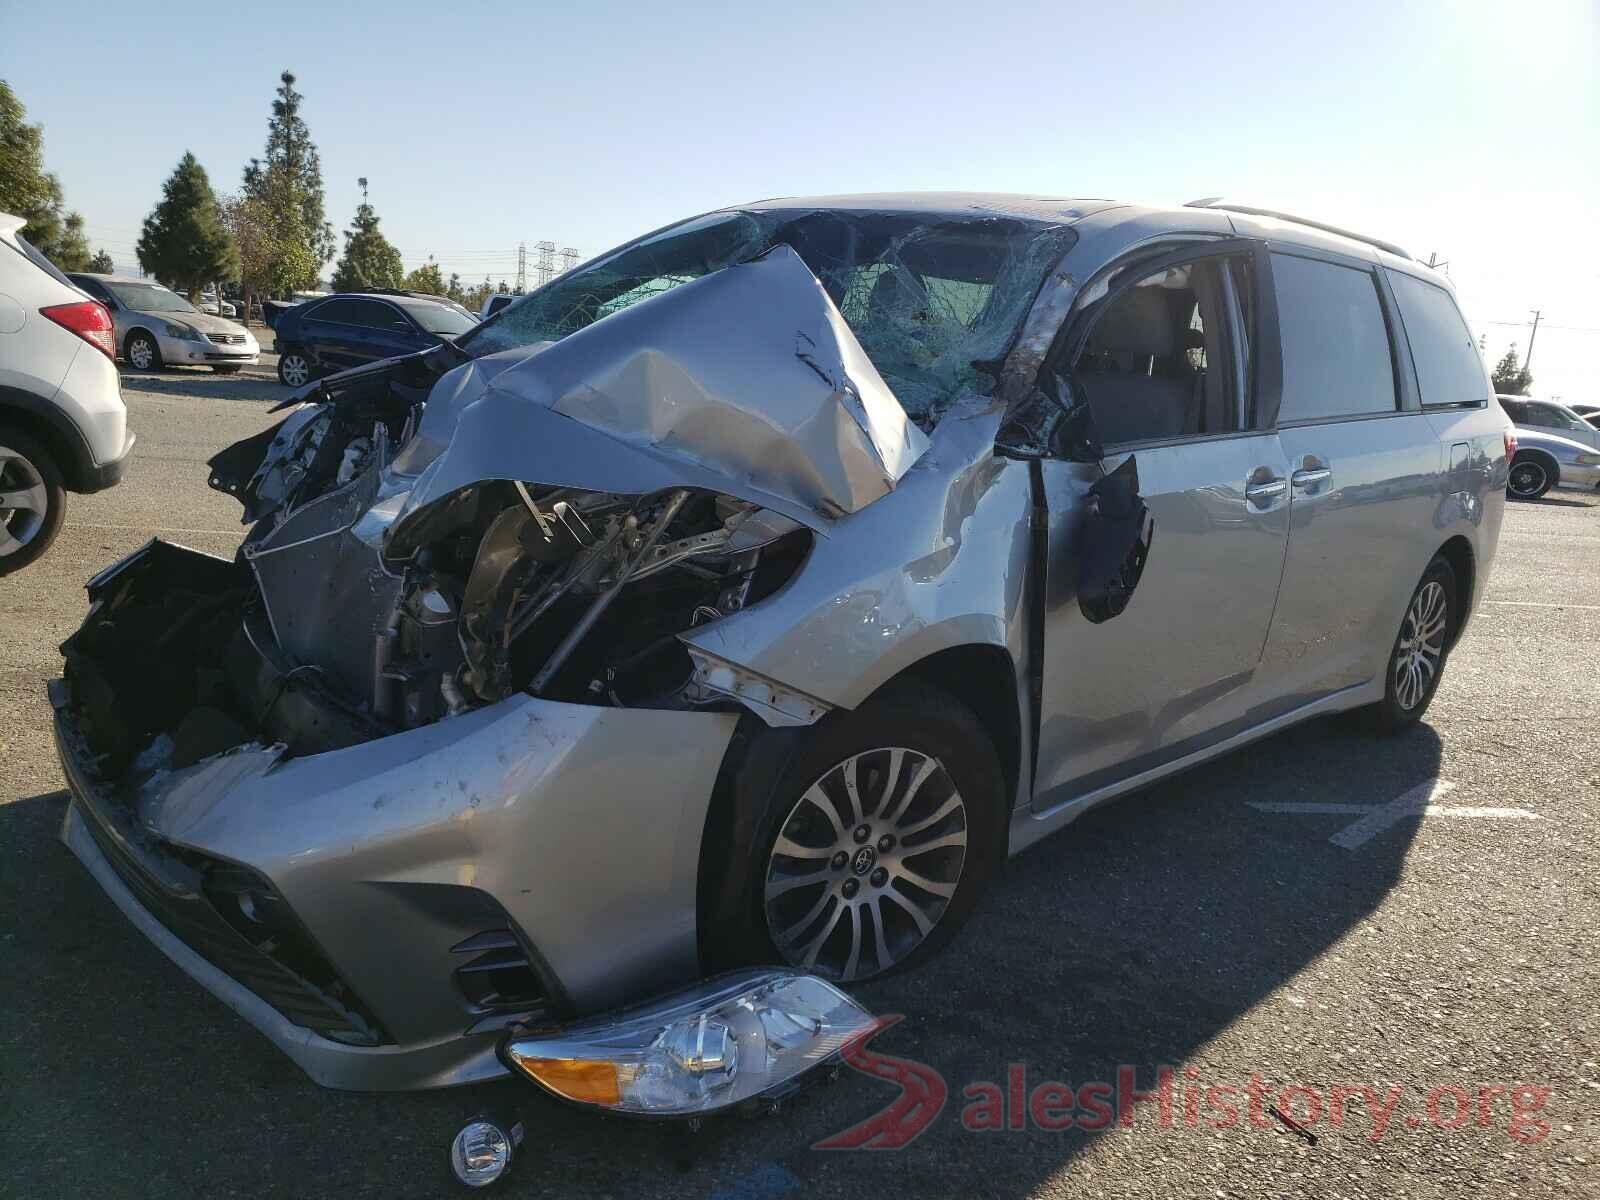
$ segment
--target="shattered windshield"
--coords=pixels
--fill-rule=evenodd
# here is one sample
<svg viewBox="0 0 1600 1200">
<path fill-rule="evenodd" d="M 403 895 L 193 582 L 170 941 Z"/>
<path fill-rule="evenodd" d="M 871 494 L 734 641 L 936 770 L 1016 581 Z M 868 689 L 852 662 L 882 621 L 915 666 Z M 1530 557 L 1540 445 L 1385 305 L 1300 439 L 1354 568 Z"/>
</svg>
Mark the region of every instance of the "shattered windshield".
<svg viewBox="0 0 1600 1200">
<path fill-rule="evenodd" d="M 1012 217 L 810 209 L 720 213 L 685 222 L 591 262 L 532 294 L 458 340 L 474 357 L 562 338 L 613 313 L 699 277 L 755 257 L 780 244 L 789 245 L 816 275 L 908 415 L 929 426 L 963 393 L 992 391 L 992 376 L 1048 272 L 1072 244 L 1075 234 L 1068 228 Z"/>
</svg>

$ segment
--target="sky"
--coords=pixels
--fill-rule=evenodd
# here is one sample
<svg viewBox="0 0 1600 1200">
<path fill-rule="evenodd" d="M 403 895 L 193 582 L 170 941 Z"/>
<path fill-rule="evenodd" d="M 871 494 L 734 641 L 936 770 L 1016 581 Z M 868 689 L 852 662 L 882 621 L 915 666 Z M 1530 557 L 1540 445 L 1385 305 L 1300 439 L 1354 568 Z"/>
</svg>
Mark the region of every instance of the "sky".
<svg viewBox="0 0 1600 1200">
<path fill-rule="evenodd" d="M 1532 309 L 1543 312 L 1532 359 L 1537 392 L 1600 404 L 1600 0 L 1357 0 L 1308 8 L 1292 3 L 1069 2 L 720 4 L 706 0 L 537 6 L 408 0 L 330 4 L 106 6 L 86 17 L 82 8 L 0 0 L 0 72 L 45 131 L 45 156 L 96 245 L 131 269 L 139 227 L 182 153 L 193 151 L 219 190 L 236 190 L 244 163 L 262 153 L 277 74 L 293 69 L 322 162 L 329 221 L 347 226 L 367 176 L 373 205 L 409 269 L 433 258 L 468 282 L 515 277 L 518 242 L 552 241 L 590 256 L 649 229 L 712 208 L 770 196 L 904 190 L 975 190 L 1172 203 L 1214 194 L 1361 229 L 1443 262 L 1492 361 L 1514 340 L 1526 351 Z"/>
</svg>

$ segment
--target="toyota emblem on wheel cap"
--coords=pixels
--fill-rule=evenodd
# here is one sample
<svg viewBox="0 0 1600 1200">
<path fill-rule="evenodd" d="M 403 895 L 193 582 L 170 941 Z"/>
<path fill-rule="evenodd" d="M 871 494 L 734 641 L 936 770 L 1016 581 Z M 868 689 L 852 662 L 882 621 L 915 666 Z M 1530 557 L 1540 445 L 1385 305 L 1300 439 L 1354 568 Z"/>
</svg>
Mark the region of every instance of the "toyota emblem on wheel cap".
<svg viewBox="0 0 1600 1200">
<path fill-rule="evenodd" d="M 876 860 L 876 854 L 872 846 L 862 846 L 854 855 L 851 861 L 852 870 L 857 875 L 864 875 L 870 870 Z"/>
</svg>

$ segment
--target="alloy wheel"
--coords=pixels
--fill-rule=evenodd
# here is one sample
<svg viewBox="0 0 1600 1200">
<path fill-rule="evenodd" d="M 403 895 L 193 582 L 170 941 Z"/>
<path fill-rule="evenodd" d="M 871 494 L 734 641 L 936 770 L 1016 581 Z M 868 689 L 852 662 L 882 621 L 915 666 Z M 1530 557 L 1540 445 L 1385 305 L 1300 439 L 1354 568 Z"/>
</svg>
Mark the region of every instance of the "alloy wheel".
<svg viewBox="0 0 1600 1200">
<path fill-rule="evenodd" d="M 1514 465 L 1510 474 L 1509 487 L 1512 493 L 1520 497 L 1531 498 L 1536 497 L 1544 490 L 1547 476 L 1543 467 L 1530 459 Z"/>
<path fill-rule="evenodd" d="M 151 342 L 145 337 L 139 336 L 132 339 L 128 344 L 127 353 L 129 360 L 134 367 L 140 370 L 148 370 L 153 366 L 155 359 L 155 349 Z"/>
<path fill-rule="evenodd" d="M 1395 698 L 1402 709 L 1412 710 L 1423 700 L 1439 669 L 1444 647 L 1448 610 L 1445 590 L 1439 582 L 1430 579 L 1414 597 L 1403 623 L 1392 667 Z"/>
<path fill-rule="evenodd" d="M 291 354 L 284 357 L 279 364 L 283 382 L 288 386 L 293 387 L 301 387 L 308 381 L 310 374 L 309 362 L 302 356 L 298 354 Z"/>
<path fill-rule="evenodd" d="M 965 804 L 946 768 L 934 757 L 900 746 L 860 752 L 831 768 L 802 793 L 782 825 L 770 855 L 763 893 L 768 932 L 786 962 L 835 980 L 850 981 L 877 975 L 906 957 L 932 933 L 958 889 L 967 857 L 969 824 Z"/>
<path fill-rule="evenodd" d="M 0 444 L 0 557 L 18 553 L 35 539 L 44 525 L 49 506 L 49 494 L 42 475 L 36 466 L 20 453 Z"/>
</svg>

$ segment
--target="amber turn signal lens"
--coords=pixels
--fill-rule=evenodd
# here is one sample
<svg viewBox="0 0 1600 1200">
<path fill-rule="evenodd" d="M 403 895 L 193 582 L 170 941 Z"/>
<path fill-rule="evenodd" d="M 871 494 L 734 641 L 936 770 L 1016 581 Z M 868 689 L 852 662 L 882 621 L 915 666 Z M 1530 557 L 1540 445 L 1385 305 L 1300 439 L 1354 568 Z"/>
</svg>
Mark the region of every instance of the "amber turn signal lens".
<svg viewBox="0 0 1600 1200">
<path fill-rule="evenodd" d="M 618 1105 L 622 1096 L 616 1066 L 609 1062 L 589 1060 L 527 1057 L 511 1054 L 512 1061 L 522 1070 L 548 1089 L 570 1100 L 610 1107 Z"/>
</svg>

